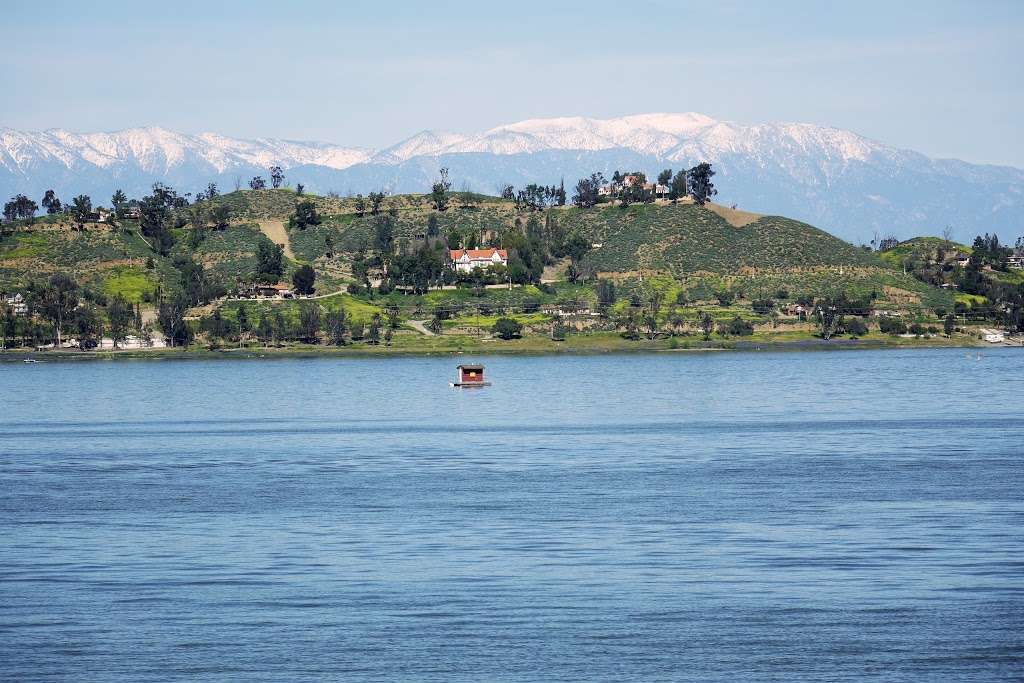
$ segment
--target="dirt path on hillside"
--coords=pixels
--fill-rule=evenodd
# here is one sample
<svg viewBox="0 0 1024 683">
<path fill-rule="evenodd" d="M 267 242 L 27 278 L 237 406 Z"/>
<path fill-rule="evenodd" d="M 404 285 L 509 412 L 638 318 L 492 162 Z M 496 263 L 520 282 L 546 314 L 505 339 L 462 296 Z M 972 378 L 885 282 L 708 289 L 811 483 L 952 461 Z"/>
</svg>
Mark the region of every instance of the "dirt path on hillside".
<svg viewBox="0 0 1024 683">
<path fill-rule="evenodd" d="M 258 221 L 259 228 L 272 242 L 283 246 L 283 252 L 286 257 L 295 261 L 295 256 L 291 248 L 288 234 L 283 221 L 277 220 L 265 220 L 263 221 Z"/>
<path fill-rule="evenodd" d="M 436 336 L 435 333 L 428 329 L 425 324 L 428 321 L 414 320 L 407 320 L 408 324 L 416 330 L 422 334 L 426 336 Z"/>
</svg>

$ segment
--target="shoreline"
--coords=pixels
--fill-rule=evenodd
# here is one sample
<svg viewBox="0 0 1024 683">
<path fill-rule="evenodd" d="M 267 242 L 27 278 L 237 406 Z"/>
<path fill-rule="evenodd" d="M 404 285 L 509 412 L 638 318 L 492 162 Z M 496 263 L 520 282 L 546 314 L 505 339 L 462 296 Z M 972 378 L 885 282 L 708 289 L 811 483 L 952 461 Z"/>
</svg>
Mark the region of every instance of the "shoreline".
<svg viewBox="0 0 1024 683">
<path fill-rule="evenodd" d="M 308 345 L 279 348 L 269 347 L 253 347 L 210 349 L 206 348 L 179 348 L 107 350 L 97 351 L 63 350 L 30 351 L 23 349 L 0 350 L 0 364 L 34 360 L 38 362 L 203 360 L 262 360 L 308 358 L 363 358 L 492 356 L 557 356 L 631 355 L 641 353 L 688 353 L 726 352 L 743 353 L 772 352 L 812 352 L 950 348 L 974 350 L 1024 347 L 1009 344 L 989 345 L 959 339 L 954 342 L 927 340 L 909 340 L 890 341 L 878 339 L 808 339 L 804 340 L 746 340 L 691 343 L 673 348 L 660 340 L 607 345 L 526 347 L 509 345 L 476 345 L 447 349 L 386 346 L 320 346 Z"/>
</svg>

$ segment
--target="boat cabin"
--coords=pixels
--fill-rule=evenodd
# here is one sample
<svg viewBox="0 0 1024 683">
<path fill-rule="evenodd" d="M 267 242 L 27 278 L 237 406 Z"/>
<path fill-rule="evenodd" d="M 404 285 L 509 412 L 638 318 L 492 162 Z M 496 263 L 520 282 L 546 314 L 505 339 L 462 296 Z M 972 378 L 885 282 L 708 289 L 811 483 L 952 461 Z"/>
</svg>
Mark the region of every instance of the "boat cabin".
<svg viewBox="0 0 1024 683">
<path fill-rule="evenodd" d="M 484 369 L 484 365 L 460 365 L 457 367 L 458 373 L 458 379 L 452 386 L 486 386 L 490 383 L 485 382 Z"/>
</svg>

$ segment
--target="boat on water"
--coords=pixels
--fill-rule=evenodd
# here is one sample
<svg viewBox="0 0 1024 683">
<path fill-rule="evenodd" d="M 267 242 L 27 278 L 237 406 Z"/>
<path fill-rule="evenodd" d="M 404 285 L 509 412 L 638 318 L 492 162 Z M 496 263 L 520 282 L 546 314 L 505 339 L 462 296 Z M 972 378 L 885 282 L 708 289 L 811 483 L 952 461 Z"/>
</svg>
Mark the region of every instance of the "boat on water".
<svg viewBox="0 0 1024 683">
<path fill-rule="evenodd" d="M 22 360 L 25 363 L 36 363 L 41 362 L 36 359 L 32 358 L 27 358 Z"/>
<path fill-rule="evenodd" d="M 481 365 L 476 365 L 464 364 L 457 366 L 457 381 L 449 383 L 451 387 L 466 388 L 491 386 L 490 382 L 485 381 L 485 376 L 484 374 L 485 366 Z"/>
</svg>

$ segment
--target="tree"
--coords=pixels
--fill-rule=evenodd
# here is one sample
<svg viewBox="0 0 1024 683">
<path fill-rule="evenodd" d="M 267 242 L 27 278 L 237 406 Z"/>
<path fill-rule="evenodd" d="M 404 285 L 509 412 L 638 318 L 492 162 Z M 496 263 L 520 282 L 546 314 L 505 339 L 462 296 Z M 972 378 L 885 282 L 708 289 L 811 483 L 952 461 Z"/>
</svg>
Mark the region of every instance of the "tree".
<svg viewBox="0 0 1024 683">
<path fill-rule="evenodd" d="M 255 176 L 249 181 L 249 185 L 252 190 L 260 190 L 265 189 L 266 185 L 265 180 L 260 176 Z"/>
<path fill-rule="evenodd" d="M 427 325 L 427 327 L 433 334 L 438 335 L 442 334 L 443 330 L 443 323 L 442 319 L 435 314 L 431 319 Z"/>
<path fill-rule="evenodd" d="M 4 205 L 4 217 L 8 220 L 14 220 L 18 218 L 27 219 L 31 220 L 38 209 L 38 205 L 23 194 L 18 194 Z"/>
<path fill-rule="evenodd" d="M 121 218 L 123 215 L 123 206 L 127 201 L 127 197 L 121 189 L 117 189 L 112 196 L 111 201 L 111 205 L 115 213 L 116 217 Z"/>
<path fill-rule="evenodd" d="M 449 176 L 448 168 L 444 167 L 439 170 L 440 179 L 432 185 L 432 201 L 436 210 L 442 212 L 448 208 L 449 200 L 448 194 L 451 187 Z"/>
<path fill-rule="evenodd" d="M 240 338 L 242 334 L 250 331 L 251 327 L 245 307 L 240 302 L 236 310 L 236 321 L 239 332 Z"/>
<path fill-rule="evenodd" d="M 269 168 L 272 186 L 275 189 L 280 188 L 283 182 L 285 176 L 281 167 L 276 165 Z M 257 187 L 252 189 L 258 189 Z"/>
<path fill-rule="evenodd" d="M 573 198 L 573 203 L 580 208 L 590 208 L 597 204 L 600 190 L 603 186 L 605 182 L 602 174 L 600 172 L 592 174 L 590 177 L 580 179 L 576 186 L 576 193 Z"/>
<path fill-rule="evenodd" d="M 173 219 L 172 210 L 181 203 L 175 192 L 169 188 L 158 183 L 153 185 L 151 195 L 143 198 L 139 205 L 140 215 L 140 231 L 142 235 L 148 242 L 153 250 L 163 255 L 167 255 L 175 242 L 169 228 Z"/>
<path fill-rule="evenodd" d="M 325 319 L 325 330 L 331 343 L 337 346 L 345 345 L 346 341 L 346 335 L 349 325 L 349 321 L 347 313 L 343 307 L 328 312 Z"/>
<path fill-rule="evenodd" d="M 671 169 L 665 169 L 661 172 L 660 172 L 657 178 L 657 184 L 668 187 L 671 183 L 673 177 L 673 173 Z"/>
<path fill-rule="evenodd" d="M 508 340 L 521 336 L 522 324 L 511 318 L 504 317 L 498 319 L 492 327 L 492 333 L 504 340 Z"/>
<path fill-rule="evenodd" d="M 702 332 L 705 341 L 710 340 L 714 327 L 714 320 L 712 316 L 706 312 L 701 311 L 698 315 L 698 324 Z"/>
<path fill-rule="evenodd" d="M 382 256 L 392 255 L 394 243 L 394 226 L 391 217 L 382 216 L 376 217 L 374 228 L 374 246 L 377 252 Z"/>
<path fill-rule="evenodd" d="M 304 193 L 305 187 L 302 183 L 298 183 L 296 186 L 296 195 L 301 197 Z"/>
<path fill-rule="evenodd" d="M 265 344 L 273 338 L 274 332 L 273 324 L 265 312 L 262 312 L 255 331 L 258 339 Z"/>
<path fill-rule="evenodd" d="M 72 201 L 71 213 L 75 220 L 79 224 L 84 223 L 92 212 L 92 203 L 89 196 L 83 194 L 75 197 Z"/>
<path fill-rule="evenodd" d="M 814 317 L 818 324 L 821 337 L 826 340 L 830 339 L 837 328 L 840 317 L 839 307 L 835 302 L 827 298 L 818 302 L 815 308 Z"/>
<path fill-rule="evenodd" d="M 365 215 L 366 207 L 366 201 L 361 193 L 356 196 L 354 207 L 357 217 L 362 217 Z"/>
<path fill-rule="evenodd" d="M 947 337 L 951 337 L 955 329 L 956 317 L 951 313 L 945 317 L 943 324 L 943 329 L 944 333 Z"/>
<path fill-rule="evenodd" d="M 368 196 L 370 204 L 370 213 L 375 216 L 379 214 L 385 196 L 383 192 L 371 192 Z"/>
<path fill-rule="evenodd" d="M 48 189 L 45 193 L 41 201 L 41 205 L 45 208 L 48 215 L 59 213 L 63 209 L 61 202 L 52 189 Z"/>
<path fill-rule="evenodd" d="M 313 268 L 308 264 L 304 264 L 294 272 L 292 280 L 295 291 L 301 295 L 311 295 L 315 290 L 314 286 L 316 274 Z"/>
<path fill-rule="evenodd" d="M 131 306 L 121 295 L 117 294 L 112 297 L 107 306 L 108 330 L 115 348 L 125 340 L 130 327 L 133 322 L 134 316 Z"/>
<path fill-rule="evenodd" d="M 368 329 L 366 338 L 368 343 L 372 345 L 377 345 L 380 340 L 380 336 L 381 322 L 379 314 L 374 314 L 372 318 Z"/>
<path fill-rule="evenodd" d="M 696 204 L 703 206 L 712 196 L 717 195 L 717 191 L 714 187 L 713 183 L 711 179 L 716 173 L 708 162 L 702 162 L 688 171 L 688 175 L 687 179 L 690 190 Z"/>
<path fill-rule="evenodd" d="M 566 241 L 564 249 L 571 262 L 569 275 L 571 281 L 576 282 L 579 278 L 582 272 L 580 267 L 582 260 L 586 254 L 591 248 L 591 243 L 578 233 L 575 233 Z"/>
<path fill-rule="evenodd" d="M 426 234 L 426 238 L 436 238 L 440 233 L 439 223 L 435 214 L 430 214 L 427 221 Z"/>
<path fill-rule="evenodd" d="M 215 310 L 211 316 L 203 319 L 201 325 L 202 330 L 207 333 L 212 341 L 220 340 L 226 338 L 229 333 L 228 326 L 222 315 L 220 308 Z"/>
<path fill-rule="evenodd" d="M 262 240 L 258 243 L 257 250 L 257 277 L 261 282 L 272 283 L 276 283 L 281 277 L 283 273 L 283 248 L 279 245 L 273 243 L 268 240 Z"/>
<path fill-rule="evenodd" d="M 301 302 L 299 314 L 299 330 L 300 336 L 306 343 L 316 344 L 319 340 L 318 336 L 320 329 L 321 319 L 320 306 L 311 301 Z"/>
<path fill-rule="evenodd" d="M 294 214 L 289 218 L 288 227 L 304 230 L 309 226 L 321 224 L 321 219 L 316 210 L 315 202 L 307 200 L 299 202 L 296 206 Z"/>
<path fill-rule="evenodd" d="M 597 281 L 596 289 L 598 309 L 601 313 L 606 315 L 609 308 L 614 305 L 616 298 L 616 290 L 614 282 L 610 280 L 602 280 Z"/>
<path fill-rule="evenodd" d="M 205 194 L 207 199 L 212 199 L 219 195 L 218 187 L 216 183 L 210 182 L 207 187 Z"/>
<path fill-rule="evenodd" d="M 684 169 L 679 171 L 673 176 L 670 184 L 669 197 L 673 202 L 686 196 L 688 192 L 688 182 L 687 177 L 688 171 Z"/>
<path fill-rule="evenodd" d="M 79 302 L 79 286 L 69 275 L 58 273 L 52 276 L 43 291 L 38 306 L 39 312 L 54 325 L 56 336 L 56 344 L 59 348 L 62 343 L 62 333 L 65 323 L 71 319 L 73 313 Z"/>
<path fill-rule="evenodd" d="M 94 348 L 98 345 L 98 338 L 100 331 L 100 323 L 94 307 L 90 305 L 84 305 L 77 308 L 74 313 L 73 328 L 78 337 L 79 349 L 86 350 Z"/>
</svg>

